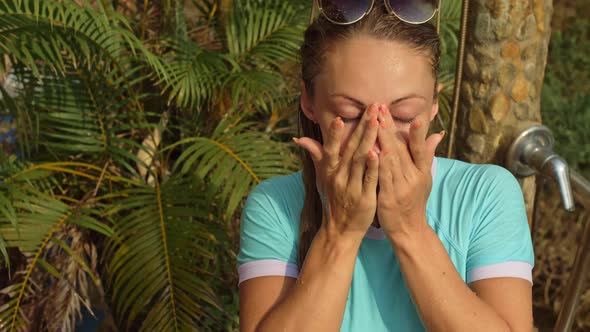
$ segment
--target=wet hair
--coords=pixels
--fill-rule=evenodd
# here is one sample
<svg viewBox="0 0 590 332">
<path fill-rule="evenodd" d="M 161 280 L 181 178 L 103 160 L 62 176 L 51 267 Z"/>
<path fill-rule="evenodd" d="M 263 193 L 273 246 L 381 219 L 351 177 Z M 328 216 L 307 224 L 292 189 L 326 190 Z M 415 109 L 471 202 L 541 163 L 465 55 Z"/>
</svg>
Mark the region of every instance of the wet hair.
<svg viewBox="0 0 590 332">
<path fill-rule="evenodd" d="M 372 11 L 359 21 L 350 25 L 337 25 L 330 22 L 321 16 L 308 27 L 304 35 L 304 41 L 300 50 L 302 80 L 311 99 L 314 95 L 314 80 L 320 73 L 329 50 L 337 46 L 341 42 L 357 36 L 365 36 L 385 40 L 395 41 L 406 45 L 428 60 L 432 67 L 432 73 L 435 79 L 434 94 L 436 95 L 436 80 L 439 64 L 440 52 L 440 41 L 435 27 L 429 23 L 415 25 L 406 23 L 386 11 L 383 5 L 375 5 Z M 301 268 L 313 240 L 322 223 L 322 207 L 316 185 L 316 178 L 314 166 L 311 157 L 308 152 L 302 149 L 303 177 L 305 192 L 305 197 L 300 219 L 298 253 L 298 264 Z M 305 116 L 300 107 L 299 114 L 300 136 L 310 137 L 323 144 L 320 127 Z"/>
</svg>

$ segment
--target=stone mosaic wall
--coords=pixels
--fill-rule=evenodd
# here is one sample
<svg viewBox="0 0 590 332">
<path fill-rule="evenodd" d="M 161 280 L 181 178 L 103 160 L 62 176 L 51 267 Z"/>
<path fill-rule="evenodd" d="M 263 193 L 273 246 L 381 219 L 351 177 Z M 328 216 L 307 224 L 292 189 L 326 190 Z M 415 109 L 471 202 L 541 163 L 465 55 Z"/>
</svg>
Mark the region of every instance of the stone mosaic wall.
<svg viewBox="0 0 590 332">
<path fill-rule="evenodd" d="M 540 95 L 546 62 L 547 49 L 550 36 L 550 19 L 552 11 L 552 0 L 472 0 L 468 26 L 468 36 L 463 74 L 464 81 L 461 87 L 461 109 L 458 120 L 457 145 L 456 149 L 458 158 L 478 163 L 492 163 L 503 164 L 505 152 L 522 122 L 540 122 Z"/>
<path fill-rule="evenodd" d="M 540 106 L 540 96 L 546 63 L 551 30 L 550 21 L 553 9 L 552 0 L 471 0 L 470 5 L 464 66 L 460 108 L 457 126 L 456 153 L 454 157 L 476 163 L 489 163 L 504 165 L 506 152 L 516 135 L 534 123 L 541 123 Z M 533 177 L 521 180 L 529 217 L 532 215 L 535 189 L 535 182 Z"/>
</svg>

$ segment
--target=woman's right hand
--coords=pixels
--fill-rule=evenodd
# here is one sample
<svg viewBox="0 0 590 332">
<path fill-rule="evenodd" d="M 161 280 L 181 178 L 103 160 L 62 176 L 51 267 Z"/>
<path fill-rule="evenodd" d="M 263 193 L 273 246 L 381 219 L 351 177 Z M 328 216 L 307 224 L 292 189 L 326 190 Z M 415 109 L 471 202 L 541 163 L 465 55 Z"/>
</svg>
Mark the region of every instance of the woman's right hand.
<svg viewBox="0 0 590 332">
<path fill-rule="evenodd" d="M 294 140 L 297 145 L 307 150 L 311 156 L 314 164 L 316 176 L 316 183 L 324 208 L 323 225 L 329 233 L 360 239 L 364 236 L 374 219 L 376 211 L 379 158 L 372 149 L 376 142 L 379 124 L 377 119 L 378 111 L 378 105 L 372 105 L 363 115 L 340 156 L 340 152 L 344 138 L 344 123 L 340 117 L 335 118 L 330 124 L 323 147 L 318 141 L 305 137 Z"/>
</svg>

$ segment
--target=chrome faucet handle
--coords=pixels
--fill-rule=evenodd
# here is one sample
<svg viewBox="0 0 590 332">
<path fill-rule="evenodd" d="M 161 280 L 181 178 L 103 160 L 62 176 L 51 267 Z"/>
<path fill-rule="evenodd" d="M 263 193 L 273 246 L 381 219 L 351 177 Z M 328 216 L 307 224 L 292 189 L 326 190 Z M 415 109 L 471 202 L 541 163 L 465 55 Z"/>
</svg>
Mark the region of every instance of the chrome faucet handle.
<svg viewBox="0 0 590 332">
<path fill-rule="evenodd" d="M 553 171 L 553 178 L 557 181 L 560 191 L 560 193 L 564 209 L 567 211 L 572 212 L 575 210 L 575 203 L 571 183 L 568 164 L 564 159 L 555 154 L 555 157 L 547 161 L 550 166 L 545 168 Z"/>
<path fill-rule="evenodd" d="M 507 166 L 510 171 L 517 176 L 524 177 L 537 173 L 548 176 L 556 180 L 559 187 L 564 210 L 573 211 L 575 206 L 567 162 L 553 151 L 554 141 L 553 133 L 547 127 L 540 125 L 535 125 L 523 131 L 514 141 L 508 151 L 507 160 Z"/>
</svg>

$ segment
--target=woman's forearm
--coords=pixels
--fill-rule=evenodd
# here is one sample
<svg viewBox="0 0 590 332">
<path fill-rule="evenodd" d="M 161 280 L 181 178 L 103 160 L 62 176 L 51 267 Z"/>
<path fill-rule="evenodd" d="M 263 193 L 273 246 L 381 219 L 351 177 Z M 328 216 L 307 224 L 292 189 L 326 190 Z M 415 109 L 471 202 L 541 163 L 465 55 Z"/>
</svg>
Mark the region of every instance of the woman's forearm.
<svg viewBox="0 0 590 332">
<path fill-rule="evenodd" d="M 437 236 L 431 228 L 427 226 L 419 233 L 390 239 L 397 255 L 404 278 L 424 324 L 428 331 L 434 332 L 439 331 L 510 331 L 509 325 L 488 304 L 483 301 L 466 285 L 457 272 L 444 247 Z"/>
<path fill-rule="evenodd" d="M 322 227 L 318 232 L 309 250 L 298 279 L 285 298 L 268 313 L 258 326 L 257 332 L 273 331 L 339 331 L 341 325 L 352 278 L 355 261 L 362 240 L 338 239 L 328 236 L 328 231 Z"/>
</svg>

